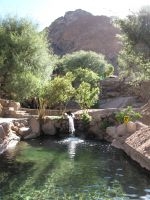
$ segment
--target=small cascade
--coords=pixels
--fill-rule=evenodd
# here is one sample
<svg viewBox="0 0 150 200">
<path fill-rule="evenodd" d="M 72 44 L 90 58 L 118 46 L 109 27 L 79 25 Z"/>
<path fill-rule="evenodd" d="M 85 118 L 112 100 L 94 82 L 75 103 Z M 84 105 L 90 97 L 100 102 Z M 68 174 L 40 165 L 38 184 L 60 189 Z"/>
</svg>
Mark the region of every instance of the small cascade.
<svg viewBox="0 0 150 200">
<path fill-rule="evenodd" d="M 74 116 L 75 118 L 74 114 L 69 111 L 70 112 L 65 113 L 65 116 L 68 118 L 69 122 L 69 130 L 70 136 L 67 138 L 61 141 L 60 143 L 63 143 L 68 145 L 68 153 L 70 158 L 73 159 L 75 155 L 76 150 L 76 146 L 79 144 L 84 142 L 84 140 L 80 139 L 77 137 L 76 138 L 74 132 L 75 134 L 74 120 Z"/>
<path fill-rule="evenodd" d="M 67 117 L 69 121 L 69 132 L 73 138 L 74 136 L 75 129 L 74 124 L 74 116 L 75 118 L 74 114 L 69 111 L 70 112 L 65 113 L 65 114 Z"/>
<path fill-rule="evenodd" d="M 74 124 L 74 117 L 73 116 L 69 116 L 68 118 L 69 122 L 69 133 L 70 133 L 73 138 L 74 136 L 75 131 Z"/>
</svg>

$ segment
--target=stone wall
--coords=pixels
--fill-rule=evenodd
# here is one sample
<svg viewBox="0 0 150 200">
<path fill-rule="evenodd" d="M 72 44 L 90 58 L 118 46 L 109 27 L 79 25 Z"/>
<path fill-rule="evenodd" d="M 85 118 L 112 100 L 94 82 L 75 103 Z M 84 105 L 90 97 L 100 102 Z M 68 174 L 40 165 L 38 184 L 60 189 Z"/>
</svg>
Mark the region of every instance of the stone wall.
<svg viewBox="0 0 150 200">
<path fill-rule="evenodd" d="M 74 121 L 75 129 L 75 136 L 77 136 L 81 137 L 85 139 L 104 139 L 105 130 L 102 128 L 103 120 L 107 118 L 109 124 L 112 120 L 112 116 L 116 109 L 108 109 L 104 110 L 95 109 L 91 110 L 88 110 L 90 116 L 91 115 L 93 120 L 88 123 L 82 120 L 80 116 L 81 116 L 83 111 L 81 110 L 74 112 L 75 117 Z M 55 118 L 50 116 L 46 116 L 43 120 L 42 125 L 40 126 L 43 133 L 43 134 L 48 135 L 60 137 L 68 137 L 70 133 L 69 132 L 69 124 L 68 120 L 64 117 L 59 118 L 57 117 Z M 29 120 L 29 124 L 30 130 L 27 134 L 27 132 L 24 133 L 22 130 L 21 137 L 25 139 L 38 137 L 40 129 L 39 128 L 39 121 L 37 117 L 32 116 Z M 38 128 L 35 132 L 36 127 L 38 127 Z"/>
<path fill-rule="evenodd" d="M 18 119 L 12 118 L 8 121 L 9 118 L 0 118 L 0 124 L 2 127 L 5 122 L 9 127 L 9 132 L 14 134 L 20 138 L 22 139 L 26 139 L 35 138 L 39 137 L 42 133 L 46 135 L 61 137 L 68 137 L 70 133 L 69 132 L 69 120 L 63 117 L 59 118 L 55 118 L 50 116 L 46 116 L 42 121 L 39 121 L 38 117 L 34 116 L 30 116 L 29 118 L 23 119 L 22 118 Z M 81 110 L 74 113 L 75 115 L 74 123 L 75 125 L 75 135 L 81 137 L 85 139 L 104 139 L 105 130 L 102 127 L 103 120 L 107 118 L 109 122 L 110 121 L 115 110 L 113 109 L 99 110 L 95 109 L 93 110 L 89 110 L 89 114 L 92 116 L 92 120 L 88 123 L 84 121 L 79 117 L 82 113 L 82 111 Z M 7 134 L 5 134 L 7 140 L 9 140 L 9 135 L 7 138 Z M 3 131 L 2 134 L 3 136 Z"/>
<path fill-rule="evenodd" d="M 0 115 L 1 117 L 18 118 L 29 118 L 34 115 L 34 116 L 38 116 L 38 109 L 34 109 L 24 108 L 21 107 L 19 102 L 16 102 L 12 100 L 0 99 Z M 62 111 L 60 110 L 56 110 L 46 109 L 45 111 L 45 115 L 48 116 L 58 116 L 62 115 Z M 77 111 L 77 109 L 71 109 L 72 113 L 73 112 Z M 68 111 L 70 110 L 66 110 L 66 112 Z"/>
<path fill-rule="evenodd" d="M 58 116 L 62 115 L 62 111 L 61 110 L 47 109 L 45 111 L 45 115 L 48 116 Z M 38 115 L 38 109 L 33 109 L 25 108 L 21 108 L 20 110 L 30 114 L 31 115 Z M 77 111 L 77 109 L 71 109 L 72 113 L 73 112 Z M 66 110 L 66 112 L 68 111 L 70 110 Z"/>
</svg>

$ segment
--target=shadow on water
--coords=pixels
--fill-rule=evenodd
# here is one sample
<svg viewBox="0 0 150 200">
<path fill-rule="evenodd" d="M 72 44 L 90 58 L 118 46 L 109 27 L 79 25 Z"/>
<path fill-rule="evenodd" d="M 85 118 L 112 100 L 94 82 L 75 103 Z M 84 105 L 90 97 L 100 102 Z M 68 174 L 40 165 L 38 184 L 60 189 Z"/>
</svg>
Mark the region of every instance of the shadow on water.
<svg viewBox="0 0 150 200">
<path fill-rule="evenodd" d="M 96 200 L 101 199 L 103 200 L 142 199 L 150 200 L 150 174 L 146 170 L 142 169 L 123 152 L 110 146 L 110 144 L 105 142 L 85 141 L 74 137 L 58 140 L 47 137 L 39 140 L 31 140 L 27 142 L 22 141 L 17 147 L 0 155 L 0 200 L 24 200 L 29 199 L 33 200 L 70 199 Z"/>
</svg>

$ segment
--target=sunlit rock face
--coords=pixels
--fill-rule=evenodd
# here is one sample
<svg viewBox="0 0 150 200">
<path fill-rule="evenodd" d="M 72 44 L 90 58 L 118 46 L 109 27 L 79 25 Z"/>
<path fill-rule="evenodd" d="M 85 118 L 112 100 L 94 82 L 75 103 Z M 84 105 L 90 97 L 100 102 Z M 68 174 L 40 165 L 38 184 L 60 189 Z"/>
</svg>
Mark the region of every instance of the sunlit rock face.
<svg viewBox="0 0 150 200">
<path fill-rule="evenodd" d="M 48 32 L 48 38 L 51 42 L 54 52 L 55 53 L 59 55 L 63 55 L 67 53 L 71 53 L 75 51 L 82 50 L 89 50 L 104 54 L 105 55 L 107 60 L 108 60 L 115 65 L 116 65 L 116 59 L 117 55 L 121 48 L 121 45 L 116 35 L 120 33 L 119 29 L 115 27 L 114 26 L 112 22 L 112 18 L 104 16 L 95 16 L 87 12 L 80 9 L 78 9 L 78 10 L 66 12 L 64 16 L 57 19 L 47 28 L 46 29 Z"/>
<path fill-rule="evenodd" d="M 122 149 L 125 153 L 142 166 L 142 167 L 147 169 L 150 170 L 150 126 L 145 126 L 147 125 L 140 123 L 142 122 L 129 122 L 126 124 L 122 124 L 117 127 L 109 127 L 106 129 L 106 133 L 112 138 L 111 143 L 112 141 L 112 146 Z"/>
</svg>

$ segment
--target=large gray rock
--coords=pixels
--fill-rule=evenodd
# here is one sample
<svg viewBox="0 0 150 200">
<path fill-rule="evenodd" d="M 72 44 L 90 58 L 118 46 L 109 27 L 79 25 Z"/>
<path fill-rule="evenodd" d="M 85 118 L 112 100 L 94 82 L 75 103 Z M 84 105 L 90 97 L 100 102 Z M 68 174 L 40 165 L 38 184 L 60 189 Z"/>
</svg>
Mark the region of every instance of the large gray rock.
<svg viewBox="0 0 150 200">
<path fill-rule="evenodd" d="M 10 101 L 9 103 L 9 107 L 13 107 L 14 109 L 14 111 L 18 111 L 20 108 L 21 107 L 19 102 Z"/>
<path fill-rule="evenodd" d="M 124 151 L 134 160 L 138 162 L 141 166 L 149 170 L 150 170 L 150 125 L 149 127 L 141 128 L 141 129 L 137 131 L 126 139 L 123 146 Z"/>
<path fill-rule="evenodd" d="M 133 105 L 136 101 L 136 98 L 131 96 L 127 96 L 129 97 L 117 97 L 105 100 L 106 101 L 101 102 L 100 107 L 100 108 L 104 109 L 111 108 L 125 108 L 125 107 Z"/>
<path fill-rule="evenodd" d="M 0 117 L 3 116 L 3 107 L 0 102 Z"/>
<path fill-rule="evenodd" d="M 132 134 L 132 133 L 136 132 L 137 128 L 136 127 L 136 123 L 135 123 L 131 121 L 129 121 L 126 125 L 127 129 L 127 132 Z"/>
<path fill-rule="evenodd" d="M 0 102 L 3 107 L 8 107 L 9 103 L 9 100 L 4 99 L 0 99 Z"/>
<path fill-rule="evenodd" d="M 32 117 L 29 121 L 29 127 L 20 127 L 19 130 L 19 135 L 25 139 L 29 139 L 36 138 L 39 136 L 40 136 L 40 127 L 39 120 L 36 118 Z"/>
<path fill-rule="evenodd" d="M 92 120 L 89 125 L 89 127 L 87 131 L 87 133 L 91 135 L 92 137 L 92 135 L 99 139 L 103 139 L 104 137 L 102 132 L 100 128 L 100 124 L 99 121 L 93 120 Z"/>
<path fill-rule="evenodd" d="M 24 139 L 33 139 L 37 138 L 38 135 L 36 133 L 32 133 L 24 137 Z"/>
<path fill-rule="evenodd" d="M 106 133 L 113 138 L 116 138 L 117 136 L 117 128 L 114 126 L 110 126 L 112 127 L 107 127 L 106 129 Z"/>
<path fill-rule="evenodd" d="M 0 125 L 0 139 L 2 139 L 3 140 L 5 136 L 6 135 L 2 125 Z"/>
<path fill-rule="evenodd" d="M 56 130 L 54 125 L 54 121 L 49 119 L 49 121 L 47 121 L 44 125 L 43 123 L 42 130 L 44 133 L 44 134 L 49 135 L 55 135 L 56 134 Z"/>
<path fill-rule="evenodd" d="M 125 135 L 126 133 L 127 135 L 127 129 L 126 124 L 122 124 L 118 126 L 116 130 L 117 132 L 117 136 L 119 136 L 120 137 Z"/>
<path fill-rule="evenodd" d="M 38 137 L 40 134 L 40 127 L 39 120 L 33 117 L 29 120 L 29 126 L 31 130 L 31 132 L 37 134 Z"/>
<path fill-rule="evenodd" d="M 6 135 L 8 135 L 11 131 L 11 126 L 13 125 L 12 122 L 2 122 L 1 124 L 3 127 L 5 134 Z"/>
<path fill-rule="evenodd" d="M 122 149 L 125 153 L 138 163 L 143 167 L 149 170 L 150 170 L 150 126 L 142 126 L 140 129 L 131 134 L 131 132 L 130 132 L 123 136 L 117 138 L 112 141 L 112 146 Z M 129 123 L 130 128 L 131 131 L 135 130 L 135 124 L 133 124 Z"/>
<path fill-rule="evenodd" d="M 20 127 L 18 131 L 18 134 L 22 137 L 24 137 L 30 134 L 31 132 L 30 128 L 28 127 Z"/>
<path fill-rule="evenodd" d="M 142 128 L 144 128 L 148 127 L 148 125 L 141 123 L 143 122 L 137 121 L 135 122 L 136 126 L 136 129 L 139 130 Z"/>
</svg>

